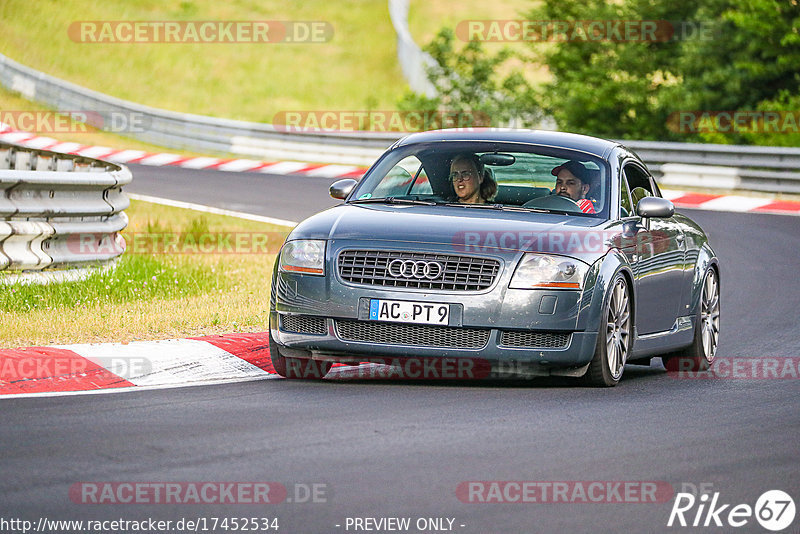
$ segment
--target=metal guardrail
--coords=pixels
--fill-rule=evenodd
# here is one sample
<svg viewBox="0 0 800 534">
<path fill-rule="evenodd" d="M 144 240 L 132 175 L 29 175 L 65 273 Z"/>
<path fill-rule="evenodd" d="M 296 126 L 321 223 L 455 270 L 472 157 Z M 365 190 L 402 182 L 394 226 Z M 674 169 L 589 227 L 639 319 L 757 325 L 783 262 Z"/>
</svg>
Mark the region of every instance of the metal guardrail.
<svg viewBox="0 0 800 534">
<path fill-rule="evenodd" d="M 655 163 L 677 163 L 701 165 L 710 165 L 745 168 L 795 169 L 800 171 L 800 148 L 744 145 L 729 145 L 694 143 L 657 142 L 651 141 L 628 141 L 619 141 L 636 152 L 643 160 Z"/>
<path fill-rule="evenodd" d="M 396 133 L 286 133 L 269 124 L 232 120 L 163 110 L 115 98 L 59 79 L 20 64 L 0 54 L 0 84 L 21 94 L 27 99 L 38 102 L 58 111 L 69 112 L 90 112 L 93 116 L 101 118 L 104 124 L 114 124 L 122 117 L 138 126 L 124 129 L 124 135 L 161 146 L 205 153 L 235 153 L 271 160 L 297 159 L 303 161 L 371 165 L 385 149 L 400 136 Z"/>
<path fill-rule="evenodd" d="M 716 189 L 757 191 L 775 193 L 800 193 L 800 148 L 783 147 L 727 145 L 639 141 L 620 141 L 638 154 L 654 174 L 660 177 L 660 184 L 681 187 L 692 186 Z"/>
<path fill-rule="evenodd" d="M 166 111 L 114 98 L 53 77 L 19 64 L 0 54 L 0 84 L 20 93 L 27 99 L 37 101 L 59 111 L 91 111 L 112 122 L 115 113 L 139 116 L 144 127 L 141 132 L 132 131 L 125 134 L 156 145 L 202 152 L 219 152 L 240 154 L 272 160 L 298 159 L 302 161 L 364 165 L 371 165 L 385 149 L 402 135 L 394 132 L 310 133 L 289 133 L 280 131 L 271 125 Z M 726 182 L 726 189 L 741 189 L 770 192 L 800 193 L 800 148 L 725 145 L 639 141 L 622 141 L 625 145 L 638 153 L 655 174 L 663 174 L 664 185 L 718 187 L 713 179 L 708 179 L 710 167 L 725 167 L 737 169 L 735 180 Z M 695 165 L 703 167 L 690 174 L 684 168 L 677 176 L 671 177 L 669 164 Z"/>
<path fill-rule="evenodd" d="M 132 181 L 132 175 L 126 167 L 88 158 L 20 147 L 0 142 L 0 271 L 25 271 L 107 264 L 121 254 L 125 247 L 124 241 L 118 233 L 127 226 L 128 220 L 123 210 L 129 206 L 129 200 L 121 189 Z"/>
</svg>

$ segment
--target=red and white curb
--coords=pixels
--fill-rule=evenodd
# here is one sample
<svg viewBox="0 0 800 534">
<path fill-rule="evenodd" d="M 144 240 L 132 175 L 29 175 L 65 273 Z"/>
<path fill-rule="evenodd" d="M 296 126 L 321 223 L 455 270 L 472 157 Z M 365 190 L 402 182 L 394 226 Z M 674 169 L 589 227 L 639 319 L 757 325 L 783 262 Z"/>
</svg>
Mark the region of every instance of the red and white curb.
<svg viewBox="0 0 800 534">
<path fill-rule="evenodd" d="M 731 195 L 720 195 L 667 190 L 663 190 L 662 195 L 672 201 L 676 207 L 706 210 L 732 212 L 763 213 L 793 215 L 800 215 L 800 201 L 777 200 L 767 198 Z"/>
<path fill-rule="evenodd" d="M 276 377 L 269 354 L 268 333 L 242 333 L 219 336 L 211 336 L 160 341 L 139 341 L 126 344 L 118 343 L 81 344 L 47 347 L 34 347 L 0 350 L 0 398 L 98 392 L 111 390 L 118 391 L 142 388 L 160 388 L 272 378 Z"/>
<path fill-rule="evenodd" d="M 31 148 L 78 155 L 123 164 L 140 164 L 152 166 L 172 166 L 188 169 L 236 172 L 246 172 L 328 178 L 359 178 L 368 170 L 363 167 L 334 164 L 315 164 L 293 161 L 268 162 L 248 159 L 224 159 L 212 157 L 185 157 L 168 153 L 151 153 L 135 150 L 122 150 L 99 146 L 90 146 L 72 142 L 61 142 L 49 137 L 40 137 L 33 133 L 13 130 L 6 123 L 0 123 L 0 140 Z M 676 207 L 717 211 L 800 215 L 800 201 L 776 200 L 771 198 L 684 192 L 684 191 L 661 191 L 665 197 L 673 201 Z"/>
<path fill-rule="evenodd" d="M 233 172 L 256 172 L 270 174 L 293 175 L 326 178 L 359 178 L 366 172 L 366 168 L 357 166 L 334 164 L 315 164 L 293 161 L 268 162 L 248 159 L 229 159 L 210 157 L 186 157 L 169 153 L 152 153 L 136 150 L 123 150 L 100 146 L 93 146 L 70 142 L 63 142 L 47 137 L 41 137 L 29 132 L 14 130 L 4 123 L 0 123 L 0 140 L 30 148 L 77 155 L 122 164 L 139 164 L 153 166 L 170 166 L 198 170 L 213 170 Z"/>
<path fill-rule="evenodd" d="M 128 343 L 104 343 L 0 349 L 0 399 L 139 391 L 145 389 L 160 389 L 281 378 L 275 372 L 269 352 L 269 333 L 264 332 L 231 334 L 156 341 L 140 341 Z M 334 363 L 326 378 L 334 379 L 359 378 L 366 376 L 379 376 L 385 365 L 365 363 L 358 367 Z"/>
</svg>

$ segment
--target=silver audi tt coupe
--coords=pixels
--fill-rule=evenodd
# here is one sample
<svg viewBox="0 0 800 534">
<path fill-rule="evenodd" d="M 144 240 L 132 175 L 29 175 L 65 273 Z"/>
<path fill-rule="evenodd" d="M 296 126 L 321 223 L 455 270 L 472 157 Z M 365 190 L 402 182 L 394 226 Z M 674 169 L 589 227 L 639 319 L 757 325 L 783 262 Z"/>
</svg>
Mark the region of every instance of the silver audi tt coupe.
<svg viewBox="0 0 800 534">
<path fill-rule="evenodd" d="M 508 130 L 471 132 L 437 131 L 409 135 L 391 146 L 359 181 L 342 179 L 331 186 L 331 195 L 344 202 L 304 220 L 290 233 L 275 263 L 270 304 L 270 352 L 276 373 L 291 378 L 320 378 L 337 362 L 349 365 L 380 362 L 401 369 L 396 376 L 411 378 L 477 378 L 489 376 L 563 376 L 579 378 L 591 385 L 614 386 L 620 381 L 626 363 L 648 364 L 652 356 L 660 355 L 667 367 L 708 368 L 713 362 L 719 338 L 720 312 L 720 264 L 702 229 L 687 217 L 675 213 L 641 159 L 619 143 L 580 135 L 551 132 Z"/>
</svg>

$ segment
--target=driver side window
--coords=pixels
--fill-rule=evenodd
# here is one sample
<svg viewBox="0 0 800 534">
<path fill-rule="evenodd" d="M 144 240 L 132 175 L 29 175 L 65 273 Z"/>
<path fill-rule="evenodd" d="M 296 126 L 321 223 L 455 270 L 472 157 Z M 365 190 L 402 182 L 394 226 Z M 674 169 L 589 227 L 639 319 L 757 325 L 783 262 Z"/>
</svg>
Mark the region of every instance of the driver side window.
<svg viewBox="0 0 800 534">
<path fill-rule="evenodd" d="M 621 180 L 621 185 L 620 189 L 621 193 L 620 206 L 620 217 L 623 218 L 629 217 L 633 212 L 631 205 L 631 201 L 627 179 L 624 172 L 622 173 Z"/>
<path fill-rule="evenodd" d="M 642 198 L 654 196 L 661 196 L 657 193 L 654 194 L 653 188 L 653 184 L 649 175 L 643 169 L 633 164 L 629 164 L 624 167 L 623 174 L 623 196 L 621 204 L 622 208 L 630 215 L 636 214 L 636 207 Z M 626 201 L 625 189 L 629 192 L 630 199 Z"/>
</svg>

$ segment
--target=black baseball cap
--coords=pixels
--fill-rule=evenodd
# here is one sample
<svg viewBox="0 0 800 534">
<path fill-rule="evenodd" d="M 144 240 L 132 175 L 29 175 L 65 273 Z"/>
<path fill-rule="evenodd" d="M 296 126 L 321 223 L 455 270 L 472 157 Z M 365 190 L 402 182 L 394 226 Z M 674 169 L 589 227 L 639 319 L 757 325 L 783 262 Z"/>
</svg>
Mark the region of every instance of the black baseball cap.
<svg viewBox="0 0 800 534">
<path fill-rule="evenodd" d="M 552 169 L 551 174 L 557 176 L 563 170 L 567 170 L 585 184 L 591 184 L 592 175 L 591 171 L 578 161 L 574 160 L 570 160 Z"/>
</svg>

